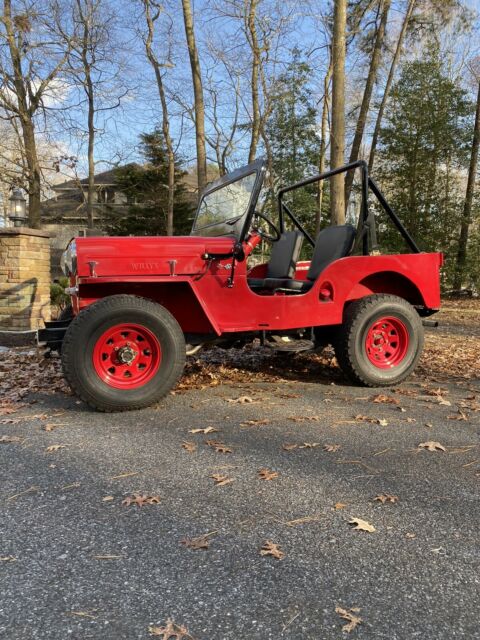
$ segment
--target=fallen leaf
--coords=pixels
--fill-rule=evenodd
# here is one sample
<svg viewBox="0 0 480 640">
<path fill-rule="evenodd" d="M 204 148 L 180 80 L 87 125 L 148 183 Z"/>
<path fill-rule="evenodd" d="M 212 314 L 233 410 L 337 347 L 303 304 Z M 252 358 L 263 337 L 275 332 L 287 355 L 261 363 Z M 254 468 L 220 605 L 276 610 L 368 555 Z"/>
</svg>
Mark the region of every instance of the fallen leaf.
<svg viewBox="0 0 480 640">
<path fill-rule="evenodd" d="M 198 433 L 205 434 L 211 433 L 215 432 L 218 432 L 219 430 L 213 427 L 209 426 L 210 427 L 202 428 L 197 428 L 189 430 L 189 433 L 196 434 L 200 434 Z"/>
<path fill-rule="evenodd" d="M 438 442 L 434 441 L 425 441 L 427 442 L 420 443 L 417 448 L 425 449 L 432 452 L 439 451 L 445 452 L 447 450 L 446 449 L 443 445 Z"/>
<path fill-rule="evenodd" d="M 295 422 L 316 422 L 320 420 L 320 417 L 316 415 L 312 416 L 289 416 L 288 419 Z"/>
<path fill-rule="evenodd" d="M 407 532 L 405 535 L 406 538 L 412 539 L 416 537 L 416 534 L 415 533 Z"/>
<path fill-rule="evenodd" d="M 297 448 L 302 449 L 306 449 L 315 448 L 321 445 L 320 444 L 320 443 L 315 442 L 311 443 L 305 442 L 300 446 Z"/>
<path fill-rule="evenodd" d="M 375 527 L 366 521 L 358 518 L 352 518 L 349 522 L 349 524 L 354 525 L 353 529 L 369 532 L 374 532 L 376 531 Z"/>
<path fill-rule="evenodd" d="M 341 447 L 341 445 L 337 444 L 332 444 L 334 445 L 329 444 L 325 444 L 323 447 L 323 449 L 327 452 L 334 452 L 338 451 Z"/>
<path fill-rule="evenodd" d="M 0 443 L 22 443 L 25 439 L 18 436 L 14 436 L 4 435 L 0 437 Z"/>
<path fill-rule="evenodd" d="M 0 556 L 0 562 L 13 562 L 17 561 L 17 558 L 15 556 L 11 555 L 7 556 Z"/>
<path fill-rule="evenodd" d="M 126 556 L 120 555 L 110 555 L 106 554 L 108 555 L 94 555 L 93 558 L 99 560 L 108 560 L 121 559 L 125 557 Z"/>
<path fill-rule="evenodd" d="M 197 444 L 193 442 L 184 441 L 183 443 L 182 441 L 182 448 L 184 448 L 187 452 L 192 453 L 196 451 L 197 449 Z"/>
<path fill-rule="evenodd" d="M 114 496 L 109 495 L 102 498 L 102 502 L 109 502 L 114 500 Z"/>
<path fill-rule="evenodd" d="M 387 494 L 379 494 L 372 500 L 382 502 L 380 503 L 385 504 L 386 502 L 395 503 L 398 501 L 398 496 Z"/>
<path fill-rule="evenodd" d="M 228 477 L 228 476 L 220 474 L 212 474 L 210 477 L 215 481 L 215 485 L 218 486 L 224 486 L 233 482 L 233 479 Z"/>
<path fill-rule="evenodd" d="M 204 442 L 206 444 L 212 448 L 218 453 L 222 453 L 226 454 L 232 452 L 232 449 L 228 447 L 223 443 L 213 440 L 208 440 Z"/>
<path fill-rule="evenodd" d="M 251 397 L 247 396 L 241 396 L 241 397 L 234 399 L 227 399 L 228 404 L 229 403 L 233 403 L 242 404 L 253 403 L 254 401 Z"/>
<path fill-rule="evenodd" d="M 446 417 L 450 420 L 464 421 L 468 421 L 468 415 L 461 411 L 459 408 L 457 414 Z"/>
<path fill-rule="evenodd" d="M 286 443 L 282 445 L 283 450 L 288 451 L 290 451 L 295 449 L 299 446 L 297 444 L 287 443 Z"/>
<path fill-rule="evenodd" d="M 61 444 L 54 444 L 56 445 L 51 445 L 46 448 L 46 452 L 51 453 L 51 452 L 55 452 L 59 450 L 67 447 L 69 445 Z"/>
<path fill-rule="evenodd" d="M 0 424 L 17 424 L 21 423 L 24 419 L 24 418 L 19 417 L 17 418 L 8 418 L 2 419 L 0 420 Z"/>
<path fill-rule="evenodd" d="M 122 505 L 127 506 L 136 506 L 140 507 L 146 505 L 154 505 L 160 503 L 160 496 L 153 496 L 137 494 L 133 494 L 132 496 L 129 496 L 122 501 Z"/>
<path fill-rule="evenodd" d="M 279 560 L 283 559 L 285 555 L 283 551 L 279 547 L 279 545 L 270 541 L 266 541 L 261 548 L 260 553 L 263 556 L 271 556 Z"/>
<path fill-rule="evenodd" d="M 372 402 L 376 403 L 393 404 L 398 405 L 400 401 L 393 397 L 382 394 L 379 394 L 371 398 Z"/>
<path fill-rule="evenodd" d="M 338 606 L 334 609 L 336 613 L 348 623 L 342 627 L 342 631 L 349 633 L 362 623 L 362 618 L 357 616 L 352 612 L 357 612 L 360 610 L 357 608 L 353 608 L 349 610 L 350 611 Z"/>
<path fill-rule="evenodd" d="M 193 550 L 205 550 L 209 548 L 209 541 L 206 535 L 193 538 L 187 537 L 181 540 L 181 544 Z"/>
<path fill-rule="evenodd" d="M 52 423 L 47 423 L 43 426 L 43 430 L 47 431 L 45 432 L 50 432 L 60 427 L 67 426 L 66 424 Z"/>
<path fill-rule="evenodd" d="M 93 614 L 86 611 L 71 611 L 69 612 L 71 615 L 75 615 L 75 616 L 88 618 L 95 619 L 97 616 Z"/>
<path fill-rule="evenodd" d="M 287 526 L 293 527 L 302 524 L 318 521 L 322 516 L 322 514 L 312 516 L 308 516 L 284 522 Z"/>
<path fill-rule="evenodd" d="M 182 640 L 185 638 L 191 638 L 188 631 L 184 625 L 178 625 L 169 619 L 167 622 L 166 626 L 161 627 L 157 626 L 149 626 L 148 630 L 150 635 L 159 637 L 163 635 L 163 640 Z"/>
<path fill-rule="evenodd" d="M 335 503 L 334 507 L 336 510 L 340 510 L 346 507 L 347 505 L 346 503 L 338 502 L 336 503 Z"/>
<path fill-rule="evenodd" d="M 388 426 L 388 421 L 385 419 L 378 419 L 377 422 L 380 426 Z"/>
<path fill-rule="evenodd" d="M 261 468 L 258 472 L 260 479 L 268 481 L 278 477 L 278 472 L 272 471 L 266 468 Z"/>
<path fill-rule="evenodd" d="M 242 428 L 243 427 L 260 426 L 265 425 L 270 423 L 269 419 L 255 419 L 253 420 L 248 420 L 241 423 Z"/>
</svg>

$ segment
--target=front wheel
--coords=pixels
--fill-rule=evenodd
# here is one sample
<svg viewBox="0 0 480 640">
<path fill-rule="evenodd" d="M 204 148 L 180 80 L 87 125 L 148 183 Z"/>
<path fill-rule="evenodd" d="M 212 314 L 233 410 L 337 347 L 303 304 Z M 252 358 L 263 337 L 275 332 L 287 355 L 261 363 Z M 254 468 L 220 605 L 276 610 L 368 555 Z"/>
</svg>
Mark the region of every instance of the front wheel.
<svg viewBox="0 0 480 640">
<path fill-rule="evenodd" d="M 347 308 L 345 321 L 341 328 L 334 346 L 337 359 L 342 370 L 355 382 L 368 386 L 385 386 L 397 384 L 409 376 L 415 368 L 422 353 L 424 339 L 422 322 L 416 310 L 405 300 L 396 296 L 384 294 L 378 294 L 359 299 Z"/>
<path fill-rule="evenodd" d="M 160 400 L 177 383 L 185 364 L 185 344 L 183 332 L 174 317 L 163 307 L 149 300 L 131 295 L 115 295 L 103 299 L 82 310 L 69 325 L 63 342 L 62 363 L 64 374 L 74 392 L 93 408 L 102 411 L 122 411 L 146 407 Z"/>
</svg>

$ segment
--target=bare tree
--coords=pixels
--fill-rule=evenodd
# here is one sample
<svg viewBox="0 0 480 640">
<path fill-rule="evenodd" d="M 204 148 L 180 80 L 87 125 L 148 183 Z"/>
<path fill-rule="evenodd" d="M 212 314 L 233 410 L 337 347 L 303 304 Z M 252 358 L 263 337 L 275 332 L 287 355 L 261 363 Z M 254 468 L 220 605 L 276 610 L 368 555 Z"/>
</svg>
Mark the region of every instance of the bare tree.
<svg viewBox="0 0 480 640">
<path fill-rule="evenodd" d="M 409 0 L 406 12 L 402 24 L 397 40 L 393 57 L 391 62 L 387 79 L 378 111 L 371 143 L 368 164 L 369 172 L 373 167 L 378 139 L 385 109 L 390 93 L 396 70 L 402 51 L 405 37 L 412 15 L 417 0 Z"/>
<path fill-rule="evenodd" d="M 190 0 L 182 0 L 183 13 L 185 30 L 190 62 L 194 95 L 195 129 L 197 160 L 197 173 L 198 189 L 200 193 L 203 190 L 207 182 L 207 177 L 205 127 L 205 111 L 201 71 L 198 52 L 195 35 L 191 4 Z"/>
<path fill-rule="evenodd" d="M 472 144 L 469 167 L 465 199 L 464 204 L 461 224 L 454 280 L 454 289 L 461 289 L 467 255 L 467 250 L 469 231 L 472 220 L 472 207 L 475 184 L 477 176 L 477 170 L 480 142 L 480 79 L 478 85 L 475 120 Z"/>
<path fill-rule="evenodd" d="M 155 24 L 158 20 L 163 10 L 162 5 L 155 0 L 142 0 L 145 20 L 147 27 L 147 33 L 143 40 L 147 58 L 154 71 L 162 113 L 162 132 L 166 148 L 168 168 L 167 201 L 167 235 L 173 235 L 174 229 L 174 205 L 175 183 L 175 153 L 172 138 L 170 132 L 170 120 L 163 75 L 167 67 L 172 66 L 170 60 L 170 46 L 169 48 L 166 62 L 161 63 L 153 49 L 155 30 Z"/>
<path fill-rule="evenodd" d="M 13 14 L 11 0 L 4 0 L 0 21 L 2 29 L 1 37 L 7 45 L 0 52 L 0 106 L 6 114 L 20 123 L 27 174 L 29 211 L 29 225 L 35 228 L 40 226 L 41 171 L 37 150 L 35 117 L 44 109 L 44 99 L 53 82 L 65 64 L 69 52 L 62 51 L 49 30 L 49 24 L 57 18 L 58 6 L 50 3 L 46 9 L 47 15 L 35 11 L 31 5 L 25 5 L 25 12 Z"/>
<path fill-rule="evenodd" d="M 324 79 L 324 93 L 322 109 L 321 124 L 321 135 L 319 153 L 319 173 L 321 174 L 325 171 L 326 165 L 326 158 L 328 127 L 329 107 L 330 95 L 330 83 L 333 69 L 332 66 L 332 59 L 330 54 L 329 64 Z M 317 235 L 320 229 L 323 202 L 325 187 L 325 181 L 321 180 L 318 184 L 317 191 L 317 205 L 315 221 L 315 235 Z"/>
<path fill-rule="evenodd" d="M 346 0 L 335 0 L 334 7 L 334 13 L 332 47 L 332 64 L 333 68 L 332 79 L 332 113 L 331 136 L 331 169 L 335 169 L 344 164 L 345 140 L 345 70 L 346 40 L 345 36 L 347 11 Z M 337 174 L 331 178 L 330 190 L 331 202 L 331 219 L 333 224 L 345 224 L 345 205 L 344 174 Z"/>
<path fill-rule="evenodd" d="M 358 159 L 361 145 L 366 125 L 373 90 L 377 77 L 384 40 L 387 21 L 391 4 L 391 0 L 380 0 L 378 10 L 380 17 L 380 21 L 376 30 L 375 38 L 368 73 L 361 104 L 357 120 L 355 132 L 350 154 L 349 162 L 354 162 Z M 354 178 L 354 171 L 349 171 L 346 176 L 345 181 L 345 201 L 348 206 L 351 190 Z"/>
<path fill-rule="evenodd" d="M 247 39 L 251 49 L 252 55 L 250 89 L 251 87 L 252 113 L 251 138 L 248 160 L 249 163 L 254 161 L 256 156 L 257 146 L 260 138 L 261 122 L 261 117 L 259 97 L 259 77 L 261 62 L 261 50 L 258 39 L 256 24 L 256 12 L 259 0 L 244 0 L 245 6 L 245 18 Z"/>
</svg>

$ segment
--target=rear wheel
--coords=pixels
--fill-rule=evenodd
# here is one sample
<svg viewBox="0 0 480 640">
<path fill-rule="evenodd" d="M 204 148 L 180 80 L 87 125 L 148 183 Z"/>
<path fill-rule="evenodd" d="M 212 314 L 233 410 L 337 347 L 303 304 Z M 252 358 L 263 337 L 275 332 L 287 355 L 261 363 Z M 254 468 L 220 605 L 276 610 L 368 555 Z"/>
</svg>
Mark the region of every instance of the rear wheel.
<svg viewBox="0 0 480 640">
<path fill-rule="evenodd" d="M 405 300 L 396 296 L 384 294 L 377 294 L 359 300 L 351 304 L 347 310 L 345 321 L 340 330 L 335 345 L 336 356 L 342 370 L 353 380 L 368 386 L 386 386 L 399 383 L 410 375 L 416 366 L 421 355 L 423 347 L 423 328 L 420 317 L 414 308 Z"/>
<path fill-rule="evenodd" d="M 63 342 L 62 363 L 65 376 L 75 393 L 92 407 L 102 411 L 122 411 L 146 407 L 158 401 L 175 385 L 183 370 L 185 362 L 185 345 L 183 333 L 175 318 L 163 307 L 149 300 L 129 295 L 117 295 L 102 299 L 81 311 L 69 326 Z"/>
</svg>

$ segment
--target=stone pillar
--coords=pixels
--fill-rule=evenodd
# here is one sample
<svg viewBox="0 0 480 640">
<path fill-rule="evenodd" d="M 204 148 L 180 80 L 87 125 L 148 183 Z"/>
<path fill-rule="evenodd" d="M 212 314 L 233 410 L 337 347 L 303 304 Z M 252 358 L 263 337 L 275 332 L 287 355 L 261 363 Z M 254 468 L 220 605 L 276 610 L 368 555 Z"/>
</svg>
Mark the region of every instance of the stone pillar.
<svg viewBox="0 0 480 640">
<path fill-rule="evenodd" d="M 50 320 L 50 234 L 39 230 L 20 227 L 18 228 L 0 228 L 0 331 L 22 331 L 35 330 L 44 326 L 44 321 Z"/>
</svg>

